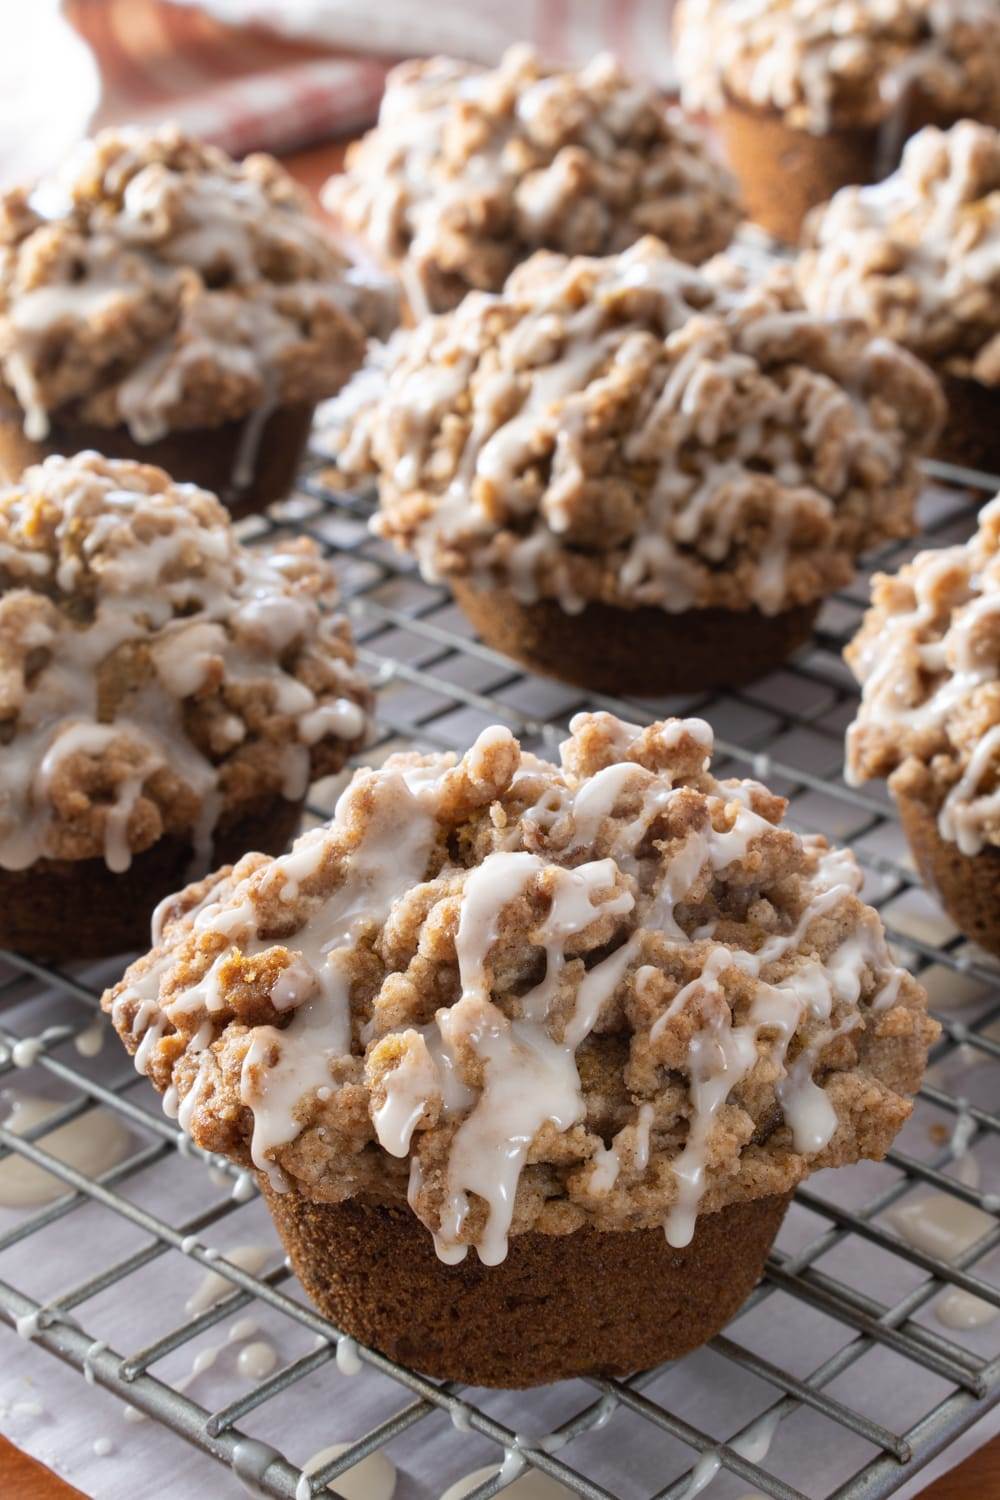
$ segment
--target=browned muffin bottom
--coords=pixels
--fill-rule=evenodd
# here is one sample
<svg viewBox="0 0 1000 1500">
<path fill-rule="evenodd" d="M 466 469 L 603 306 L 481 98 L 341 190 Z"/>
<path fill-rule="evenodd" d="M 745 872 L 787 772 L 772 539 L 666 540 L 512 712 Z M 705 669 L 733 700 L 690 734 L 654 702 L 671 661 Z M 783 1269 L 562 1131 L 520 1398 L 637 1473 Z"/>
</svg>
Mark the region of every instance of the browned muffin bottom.
<svg viewBox="0 0 1000 1500">
<path fill-rule="evenodd" d="M 728 162 L 737 177 L 749 218 L 777 239 L 796 245 L 809 210 L 827 201 L 845 185 L 877 182 L 897 165 L 904 141 L 925 124 L 951 125 L 954 117 L 937 112 L 915 90 L 891 119 L 879 123 L 835 124 L 821 133 L 793 126 L 776 110 L 757 109 L 730 98 L 714 121 Z"/>
<path fill-rule="evenodd" d="M 485 589 L 457 577 L 452 585 L 455 598 L 484 643 L 536 671 L 598 692 L 651 696 L 741 686 L 775 669 L 808 639 L 821 602 L 798 605 L 770 617 L 757 609 L 731 610 L 710 607 L 671 614 L 650 605 L 632 609 L 592 601 L 578 614 L 567 613 L 555 599 L 520 602 L 510 590 L 499 586 Z"/>
<path fill-rule="evenodd" d="M 28 467 L 52 455 L 94 450 L 108 457 L 155 465 L 167 471 L 176 481 L 191 483 L 217 494 L 234 519 L 258 511 L 285 497 L 291 489 L 308 439 L 315 408 L 311 403 L 288 403 L 263 416 L 258 414 L 210 427 L 171 432 L 151 443 L 138 443 L 126 428 L 54 422 L 45 440 L 31 440 L 24 432 L 21 411 L 0 410 L 0 483 L 14 483 Z"/>
<path fill-rule="evenodd" d="M 530 1232 L 512 1238 L 507 1259 L 493 1267 L 471 1258 L 449 1266 L 435 1256 L 432 1239 L 409 1210 L 356 1201 L 317 1204 L 298 1192 L 275 1193 L 263 1173 L 257 1177 L 292 1265 L 313 1303 L 343 1331 L 384 1354 L 440 1379 L 505 1388 L 522 1388 L 577 1376 L 620 1376 L 680 1357 L 707 1342 L 734 1316 L 758 1280 L 792 1195 L 777 1195 L 739 1203 L 699 1217 L 692 1242 L 684 1248 L 672 1248 L 660 1228 L 602 1232 L 586 1226 L 561 1236 Z"/>
<path fill-rule="evenodd" d="M 188 837 L 170 833 L 133 857 L 127 874 L 112 872 L 101 857 L 81 860 L 40 859 L 25 870 L 0 869 L 0 947 L 39 959 L 104 958 L 146 947 L 150 936 L 150 915 L 157 905 L 186 882 L 192 870 L 205 865 L 204 850 L 199 858 Z M 277 856 L 286 849 L 301 821 L 302 803 L 275 797 L 222 819 L 214 834 L 210 861 L 213 866 L 232 864 L 250 849 Z"/>
<path fill-rule="evenodd" d="M 976 380 L 942 371 L 940 376 L 948 407 L 947 420 L 933 455 L 943 461 L 983 471 L 991 475 L 1000 474 L 1000 387 L 990 386 Z"/>
<path fill-rule="evenodd" d="M 955 843 L 942 837 L 937 824 L 941 806 L 933 806 L 916 795 L 896 792 L 896 799 L 900 817 L 921 878 L 936 895 L 947 913 L 961 932 L 989 952 L 1000 957 L 1000 847 L 987 843 L 975 854 L 964 854 Z"/>
</svg>

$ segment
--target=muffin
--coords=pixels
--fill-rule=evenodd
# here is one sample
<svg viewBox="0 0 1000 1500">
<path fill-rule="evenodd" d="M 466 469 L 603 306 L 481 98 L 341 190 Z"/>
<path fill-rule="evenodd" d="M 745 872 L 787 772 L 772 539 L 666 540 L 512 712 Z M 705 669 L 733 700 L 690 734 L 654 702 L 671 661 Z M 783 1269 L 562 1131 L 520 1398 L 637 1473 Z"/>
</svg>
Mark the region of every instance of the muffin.
<svg viewBox="0 0 1000 1500">
<path fill-rule="evenodd" d="M 227 513 L 213 494 L 174 482 L 159 468 L 82 453 L 70 458 L 52 456 L 0 496 L 0 946 L 57 960 L 101 956 L 147 945 L 150 915 L 159 901 L 196 873 L 255 849 L 283 851 L 296 828 L 310 778 L 337 771 L 365 739 L 370 694 L 357 672 L 347 621 L 326 611 L 335 596 L 332 572 L 309 540 L 276 542 L 268 551 L 246 549 L 235 539 Z"/>
<path fill-rule="evenodd" d="M 891 960 L 877 914 L 859 900 L 860 874 L 851 855 L 781 826 L 786 803 L 754 781 L 717 781 L 710 771 L 712 732 L 702 720 L 672 720 L 644 729 L 604 714 L 579 714 L 556 765 L 523 752 L 506 728 L 488 728 L 464 756 L 403 754 L 355 775 L 328 826 L 309 831 L 279 860 L 252 854 L 165 904 L 159 942 L 102 1000 L 125 1045 L 197 1144 L 254 1169 L 293 1265 L 314 1303 L 345 1332 L 438 1378 L 516 1388 L 579 1374 L 619 1374 L 682 1354 L 712 1336 L 738 1308 L 758 1277 L 794 1186 L 813 1170 L 883 1155 L 910 1108 L 935 1030 L 920 986 Z"/>
<path fill-rule="evenodd" d="M 530 47 L 511 48 L 495 70 L 442 57 L 405 62 L 390 73 L 377 127 L 348 150 L 345 174 L 329 179 L 322 201 L 350 246 L 399 274 L 413 319 L 454 308 L 470 290 L 499 291 L 511 271 L 538 248 L 579 255 L 619 252 L 648 232 L 659 236 L 681 260 L 697 264 L 728 245 L 740 214 L 734 186 L 726 171 L 711 158 L 699 136 L 652 86 L 628 77 L 610 55 L 597 56 L 583 69 L 556 70 L 544 67 Z"/>
<path fill-rule="evenodd" d="M 472 293 L 459 308 L 396 338 L 388 353 L 382 386 L 355 400 L 340 459 L 348 474 L 379 474 L 381 506 L 375 530 L 415 556 L 428 581 L 446 580 L 485 641 L 532 668 L 595 690 L 650 695 L 740 684 L 772 669 L 806 639 L 822 598 L 849 580 L 859 551 L 910 530 L 919 454 L 939 425 L 944 405 L 935 379 L 913 356 L 847 320 L 830 321 L 806 312 L 787 265 L 755 280 L 722 257 L 699 270 L 675 261 L 658 241 L 648 237 L 616 257 L 570 259 L 541 251 L 512 275 L 500 297 Z"/>
<path fill-rule="evenodd" d="M 995 472 L 1000 471 L 1000 256 L 1000 129 L 964 120 L 945 133 L 930 126 L 908 141 L 899 171 L 876 187 L 842 189 L 829 205 L 811 215 L 804 234 L 808 248 L 799 258 L 799 285 L 806 303 L 814 312 L 862 317 L 874 331 L 899 341 L 933 366 L 942 381 L 949 404 L 949 418 L 938 449 L 940 457 Z"/>
<path fill-rule="evenodd" d="M 108 130 L 84 145 L 62 173 L 32 190 L 18 188 L 0 196 L 0 480 L 14 482 L 26 466 L 47 455 L 93 448 L 112 456 L 159 463 L 175 477 L 213 490 L 238 514 L 284 496 L 292 482 L 318 399 L 333 395 L 363 359 L 367 328 L 376 326 L 388 294 L 352 269 L 328 239 L 296 186 L 274 159 L 258 154 L 238 164 L 220 151 L 166 126 L 153 132 Z"/>
<path fill-rule="evenodd" d="M 729 161 L 737 176 L 750 216 L 776 237 L 795 243 L 807 211 L 847 184 L 877 181 L 896 166 L 904 140 L 926 124 L 946 126 L 965 116 L 1000 125 L 1000 7 L 980 0 L 857 0 L 848 6 L 825 0 L 680 0 L 674 25 L 678 65 L 686 107 L 707 112 L 717 126 Z"/>
<path fill-rule="evenodd" d="M 896 575 L 875 575 L 871 607 L 845 655 L 862 688 L 862 703 L 847 738 L 847 774 L 853 785 L 874 777 L 888 777 L 919 871 L 961 931 L 994 954 L 1000 955 L 1000 496 L 981 510 L 978 529 L 966 544 L 921 552 Z"/>
</svg>

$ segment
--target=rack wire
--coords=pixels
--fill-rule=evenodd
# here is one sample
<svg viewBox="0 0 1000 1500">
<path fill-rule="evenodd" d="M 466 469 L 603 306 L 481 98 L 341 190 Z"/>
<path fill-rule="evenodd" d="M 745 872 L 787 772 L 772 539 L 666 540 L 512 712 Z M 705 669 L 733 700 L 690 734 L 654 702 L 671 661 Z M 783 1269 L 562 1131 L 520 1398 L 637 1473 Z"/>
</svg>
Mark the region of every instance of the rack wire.
<svg viewBox="0 0 1000 1500">
<path fill-rule="evenodd" d="M 763 1280 L 733 1325 L 702 1353 L 674 1366 L 624 1379 L 593 1379 L 568 1386 L 552 1431 L 526 1438 L 536 1396 L 506 1397 L 506 1404 L 432 1380 L 362 1347 L 359 1358 L 380 1376 L 371 1429 L 309 1477 L 273 1443 L 256 1436 L 268 1411 L 310 1383 L 329 1401 L 353 1350 L 340 1331 L 305 1304 L 286 1265 L 255 1275 L 209 1244 L 247 1200 L 248 1182 L 224 1161 L 204 1157 L 160 1112 L 148 1084 L 125 1065 L 96 1071 L 73 1046 L 92 1027 L 99 992 L 121 966 L 51 969 L 14 954 L 0 956 L 0 1088 L 26 1065 L 65 1096 L 55 1115 L 20 1135 L 0 1123 L 0 1163 L 13 1153 L 60 1178 L 65 1195 L 0 1229 L 0 1319 L 79 1372 L 230 1467 L 265 1494 L 304 1500 L 368 1455 L 433 1431 L 447 1458 L 436 1490 L 423 1481 L 407 1493 L 429 1495 L 469 1468 L 470 1443 L 493 1454 L 494 1473 L 469 1492 L 473 1500 L 488 1500 L 532 1467 L 586 1499 L 691 1500 L 718 1473 L 777 1500 L 874 1500 L 891 1494 L 1000 1399 L 1000 1322 L 965 1335 L 944 1329 L 931 1315 L 943 1291 L 956 1288 L 1000 1309 L 1000 1198 L 976 1186 L 978 1167 L 1000 1174 L 1000 968 L 951 929 L 917 883 L 888 797 L 880 786 L 850 790 L 840 776 L 843 735 L 857 700 L 839 653 L 859 622 L 873 568 L 896 568 L 921 545 L 940 545 L 969 535 L 978 506 L 1000 487 L 990 476 L 928 464 L 919 542 L 887 547 L 824 609 L 813 641 L 794 661 L 743 691 L 659 702 L 615 701 L 534 677 L 475 640 L 445 591 L 427 584 L 367 528 L 373 499 L 342 488 L 321 426 L 294 496 L 241 526 L 245 541 L 263 545 L 289 529 L 311 535 L 334 558 L 364 664 L 379 690 L 379 737 L 360 759 L 371 764 L 401 745 L 459 749 L 489 722 L 506 722 L 528 748 L 552 749 L 576 710 L 597 704 L 641 720 L 679 711 L 706 716 L 717 732 L 717 773 L 755 774 L 789 797 L 792 824 L 852 844 L 866 873 L 866 897 L 880 909 L 897 952 L 927 983 L 944 1028 L 917 1112 L 885 1164 L 819 1174 L 801 1189 Z M 253 1303 L 304 1336 L 305 1350 L 220 1408 L 207 1409 L 158 1366 Z M 179 1253 L 222 1275 L 232 1288 L 218 1304 L 178 1321 L 165 1304 L 154 1337 L 112 1349 L 98 1339 L 87 1310 L 128 1295 L 131 1276 Z M 993 1216 L 987 1233 L 948 1260 L 899 1237 L 891 1214 L 914 1190 L 946 1193 Z M 76 1217 L 85 1211 L 134 1232 L 131 1248 L 42 1296 L 9 1277 L 9 1263 L 62 1264 Z M 51 1155 L 39 1138 L 93 1109 L 111 1112 L 135 1137 L 132 1153 L 95 1180 Z M 167 1173 L 207 1191 L 190 1211 L 165 1214 L 162 1194 L 137 1189 Z M 843 1448 L 843 1472 L 832 1489 L 814 1490 L 802 1452 L 828 1453 Z M 773 1331 L 802 1328 L 809 1354 L 784 1366 L 768 1352 Z M 909 1388 L 922 1382 L 917 1411 L 882 1414 L 877 1395 Z M 41 1029 L 24 1017 L 43 999 L 59 1001 L 67 1018 Z M 318 788 L 308 819 L 327 816 L 336 785 Z M 718 1389 L 725 1393 L 710 1411 L 684 1396 Z M 873 1357 L 891 1372 L 863 1378 Z M 753 1390 L 756 1410 L 734 1395 Z"/>
</svg>

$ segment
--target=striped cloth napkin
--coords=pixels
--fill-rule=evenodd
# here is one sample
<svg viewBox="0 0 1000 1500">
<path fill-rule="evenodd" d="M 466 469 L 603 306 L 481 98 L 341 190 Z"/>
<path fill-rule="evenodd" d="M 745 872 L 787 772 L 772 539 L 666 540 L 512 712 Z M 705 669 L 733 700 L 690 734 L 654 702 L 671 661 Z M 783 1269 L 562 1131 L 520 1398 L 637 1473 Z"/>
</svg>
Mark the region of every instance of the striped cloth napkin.
<svg viewBox="0 0 1000 1500">
<path fill-rule="evenodd" d="M 583 61 L 602 49 L 614 50 L 625 64 L 666 84 L 672 82 L 669 42 L 670 0 L 503 0 L 367 0 L 166 0 L 65 0 L 64 13 L 94 54 L 102 77 L 102 98 L 95 123 L 152 122 L 168 118 L 237 155 L 256 148 L 283 153 L 333 136 L 355 134 L 375 118 L 387 68 L 400 57 L 442 52 L 491 62 L 513 41 L 530 41 L 554 61 Z"/>
</svg>

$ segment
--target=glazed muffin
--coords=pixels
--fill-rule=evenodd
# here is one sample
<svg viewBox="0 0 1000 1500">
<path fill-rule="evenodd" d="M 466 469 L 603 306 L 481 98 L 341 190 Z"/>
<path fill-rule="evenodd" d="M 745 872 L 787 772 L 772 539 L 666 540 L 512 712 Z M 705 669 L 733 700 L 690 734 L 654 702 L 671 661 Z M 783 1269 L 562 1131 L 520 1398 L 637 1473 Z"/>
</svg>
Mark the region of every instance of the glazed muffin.
<svg viewBox="0 0 1000 1500">
<path fill-rule="evenodd" d="M 922 552 L 896 575 L 875 575 L 871 607 L 845 656 L 862 688 L 862 703 L 848 734 L 847 772 L 853 785 L 874 777 L 888 777 L 920 873 L 963 933 L 1000 956 L 1000 496 L 981 511 L 978 530 L 966 544 Z"/>
<path fill-rule="evenodd" d="M 934 1034 L 920 986 L 891 960 L 877 914 L 859 900 L 860 873 L 850 855 L 781 826 L 786 803 L 754 781 L 717 781 L 709 769 L 713 735 L 703 720 L 672 720 L 643 729 L 600 713 L 576 717 L 557 766 L 521 750 L 506 728 L 489 728 L 464 756 L 404 754 L 355 776 L 328 826 L 308 832 L 279 860 L 253 854 L 166 904 L 159 943 L 102 1000 L 124 1043 L 198 1145 L 254 1167 L 292 1262 L 312 1299 L 346 1332 L 437 1377 L 512 1387 L 586 1373 L 619 1374 L 679 1355 L 713 1335 L 737 1309 L 758 1277 L 794 1186 L 815 1169 L 883 1156 L 910 1108 Z"/>
<path fill-rule="evenodd" d="M 908 534 L 918 478 L 915 458 L 938 427 L 944 406 L 936 380 L 913 356 L 847 320 L 832 321 L 807 313 L 785 265 L 755 281 L 721 257 L 700 270 L 685 266 L 649 237 L 616 257 L 571 259 L 542 252 L 513 274 L 500 297 L 473 294 L 457 309 L 398 337 L 389 351 L 382 392 L 354 401 L 340 463 L 352 475 L 379 474 L 381 506 L 375 529 L 417 557 L 426 579 L 447 581 L 485 641 L 535 669 L 596 690 L 651 695 L 739 684 L 772 669 L 806 638 L 822 599 L 850 579 L 857 553 L 889 537 Z"/>
<path fill-rule="evenodd" d="M 898 340 L 932 365 L 941 378 L 949 403 L 949 419 L 939 447 L 939 456 L 994 472 L 1000 471 L 1000 159 L 1000 130 L 965 120 L 946 132 L 928 126 L 907 144 L 899 171 L 876 187 L 843 189 L 828 206 L 811 216 L 804 235 L 809 248 L 799 258 L 799 285 L 807 303 L 815 312 L 862 317 L 874 331 Z"/>
<path fill-rule="evenodd" d="M 365 739 L 370 693 L 356 671 L 347 621 L 327 610 L 335 598 L 332 572 L 309 540 L 280 541 L 266 551 L 249 551 L 235 539 L 227 513 L 214 496 L 191 485 L 176 485 L 160 469 L 83 453 L 71 458 L 51 457 L 0 495 L 0 946 L 47 958 L 93 957 L 146 946 L 153 907 L 188 878 L 253 849 L 282 851 L 297 827 L 309 780 L 338 770 Z"/>
<path fill-rule="evenodd" d="M 627 76 L 611 56 L 601 54 L 580 70 L 551 70 L 527 47 L 511 48 L 494 70 L 442 57 L 404 63 L 390 74 L 377 127 L 348 151 L 345 173 L 328 181 L 323 203 L 348 241 L 400 276 L 413 318 L 454 308 L 470 290 L 499 291 L 511 270 L 538 248 L 587 255 L 618 252 L 649 232 L 660 237 L 679 259 L 698 264 L 728 244 L 740 214 L 733 182 L 708 153 L 700 137 L 654 89 Z"/>
<path fill-rule="evenodd" d="M 11 482 L 43 455 L 89 449 L 160 464 L 175 477 L 213 489 L 234 512 L 258 508 L 288 492 L 318 399 L 333 395 L 363 358 L 367 334 L 385 310 L 388 293 L 350 267 L 309 212 L 305 198 L 277 162 L 261 154 L 237 163 L 220 151 L 166 127 L 153 132 L 108 130 L 84 145 L 62 173 L 34 188 L 9 191 L 0 198 L 0 478 Z"/>
<path fill-rule="evenodd" d="M 729 162 L 736 172 L 750 216 L 779 238 L 795 243 L 806 212 L 847 184 L 875 182 L 896 167 L 904 140 L 926 124 L 947 126 L 967 116 L 1000 126 L 1000 8 L 980 0 L 859 0 L 848 6 L 824 0 L 680 0 L 674 25 L 678 65 L 686 107 L 708 113 L 717 125 Z"/>
</svg>

